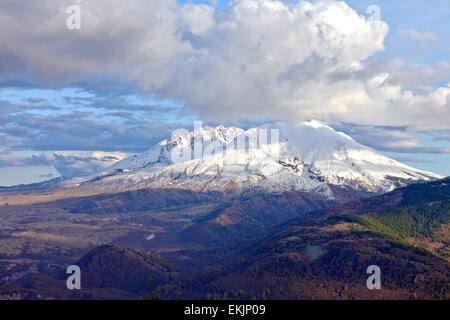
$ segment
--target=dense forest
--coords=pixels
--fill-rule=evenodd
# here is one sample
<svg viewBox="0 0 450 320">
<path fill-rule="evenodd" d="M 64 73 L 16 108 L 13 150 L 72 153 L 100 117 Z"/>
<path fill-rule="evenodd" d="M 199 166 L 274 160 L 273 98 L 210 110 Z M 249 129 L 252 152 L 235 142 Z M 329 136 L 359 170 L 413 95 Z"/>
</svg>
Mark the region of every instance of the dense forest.
<svg viewBox="0 0 450 320">
<path fill-rule="evenodd" d="M 358 219 L 362 224 L 371 230 L 383 234 L 401 238 L 412 237 L 416 238 L 432 236 L 432 233 L 443 224 L 449 223 L 450 219 L 450 202 L 442 203 L 438 202 L 411 206 L 391 208 L 383 211 L 376 214 L 359 216 Z"/>
</svg>

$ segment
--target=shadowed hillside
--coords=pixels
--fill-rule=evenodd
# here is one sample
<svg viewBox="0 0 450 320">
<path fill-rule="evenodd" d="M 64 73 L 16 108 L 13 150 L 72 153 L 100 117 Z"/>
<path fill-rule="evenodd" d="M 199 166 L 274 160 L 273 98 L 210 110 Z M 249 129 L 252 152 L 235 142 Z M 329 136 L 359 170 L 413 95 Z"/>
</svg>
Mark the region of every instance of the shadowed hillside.
<svg viewBox="0 0 450 320">
<path fill-rule="evenodd" d="M 450 299 L 449 226 L 449 178 L 439 181 L 408 186 L 383 195 L 353 201 L 333 208 L 316 211 L 301 211 L 327 205 L 305 197 L 300 193 L 287 193 L 280 195 L 266 195 L 233 201 L 204 215 L 193 215 L 191 225 L 173 238 L 174 244 L 187 239 L 193 243 L 203 243 L 205 246 L 177 247 L 160 251 L 160 256 L 150 255 L 139 250 L 110 246 L 102 246 L 87 253 L 77 263 L 83 271 L 83 291 L 69 292 L 64 288 L 66 275 L 62 272 L 27 276 L 2 288 L 3 297 L 36 298 L 137 298 L 147 293 L 149 297 L 161 297 L 165 299 L 444 299 Z M 371 265 L 377 265 L 381 268 L 382 290 L 370 290 L 366 288 L 367 268 Z M 150 242 L 158 246 L 168 239 L 161 234 L 158 242 Z M 282 222 L 293 216 L 297 218 Z M 99 215 L 90 213 L 89 217 Z"/>
</svg>

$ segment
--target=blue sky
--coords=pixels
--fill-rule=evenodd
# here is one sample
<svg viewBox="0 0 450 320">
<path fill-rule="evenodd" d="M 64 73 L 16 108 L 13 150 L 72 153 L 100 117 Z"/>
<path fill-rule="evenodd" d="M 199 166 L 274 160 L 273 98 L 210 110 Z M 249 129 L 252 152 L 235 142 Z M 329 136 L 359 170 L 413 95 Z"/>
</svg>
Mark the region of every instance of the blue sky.
<svg viewBox="0 0 450 320">
<path fill-rule="evenodd" d="M 388 22 L 391 30 L 386 39 L 386 50 L 376 55 L 371 59 L 378 59 L 382 58 L 389 59 L 401 58 L 412 64 L 431 64 L 438 61 L 450 61 L 450 2 L 446 0 L 438 0 L 431 3 L 417 0 L 407 1 L 348 0 L 348 4 L 360 13 L 364 14 L 368 6 L 375 4 L 381 8 L 381 19 Z M 418 153 L 414 154 L 390 152 L 384 151 L 385 155 L 395 158 L 412 166 L 439 173 L 446 176 L 450 176 L 450 155 L 446 153 Z M 414 30 L 422 32 L 431 31 L 437 36 L 436 40 L 428 41 L 423 44 L 406 35 L 404 30 Z M 432 140 L 438 133 L 429 131 L 420 142 L 427 146 L 445 147 L 449 146 L 449 141 L 436 141 Z M 442 85 L 442 81 L 434 84 L 435 85 Z"/>
<path fill-rule="evenodd" d="M 308 26 L 301 16 L 294 24 L 275 23 L 266 16 L 274 13 L 272 9 L 256 17 L 246 16 L 248 7 L 238 7 L 232 12 L 227 1 L 179 1 L 178 5 L 165 7 L 156 1 L 147 1 L 150 11 L 124 8 L 117 17 L 96 7 L 83 7 L 83 24 L 79 32 L 63 28 L 65 10 L 55 10 L 56 0 L 44 0 L 41 7 L 31 4 L 17 8 L 8 1 L 0 5 L 0 19 L 10 19 L 9 29 L 0 31 L 0 41 L 9 44 L 0 50 L 0 185 L 10 185 L 40 181 L 60 175 L 71 176 L 92 172 L 132 154 L 143 152 L 179 127 L 191 127 L 195 118 L 211 123 L 249 126 L 272 120 L 303 120 L 317 118 L 352 136 L 358 141 L 409 165 L 444 175 L 450 175 L 450 97 L 445 100 L 450 74 L 450 1 L 436 0 L 431 4 L 421 1 L 405 1 L 347 0 L 349 8 L 335 7 L 326 12 L 337 12 L 336 21 L 329 21 L 337 33 L 346 34 L 348 28 L 365 29 L 366 22 L 355 19 L 355 25 L 336 24 L 340 14 L 356 13 L 367 17 L 366 9 L 371 5 L 379 6 L 382 20 L 389 28 L 357 33 L 340 43 L 320 44 L 333 38 L 319 39 L 317 47 L 307 51 L 301 34 Z M 389 74 L 390 82 L 375 90 L 370 86 L 378 74 Z M 291 47 L 281 37 L 297 25 L 298 29 Z M 360 96 L 369 106 L 342 105 Z M 314 101 L 320 94 L 312 95 L 313 91 L 324 92 L 324 88 L 329 88 L 327 100 Z M 160 10 L 169 16 L 159 21 L 161 15 L 152 18 L 151 13 Z M 309 82 L 303 84 L 304 74 L 315 79 L 316 88 Z M 218 25 L 228 26 L 238 21 L 237 28 L 226 31 Z M 343 74 L 358 64 L 360 69 L 349 71 L 350 81 Z M 238 10 L 246 20 L 239 22 L 236 17 Z M 295 93 L 286 97 L 286 85 Z M 14 23 L 24 16 L 28 17 L 23 24 Z M 332 82 L 330 87 L 324 84 L 337 77 L 340 81 Z M 281 81 L 283 85 L 273 90 L 273 84 Z M 391 92 L 396 96 L 391 104 L 388 96 Z M 296 7 L 298 1 L 284 1 Z M 364 90 L 351 93 L 354 86 Z M 311 97 L 302 97 L 304 92 L 311 92 Z M 44 20 L 48 22 L 35 25 L 31 23 Z M 328 74 L 328 69 L 338 70 L 333 74 Z M 343 98 L 340 92 L 351 92 Z M 94 13 L 101 16 L 96 22 Z M 380 48 L 380 38 L 385 48 Z"/>
</svg>

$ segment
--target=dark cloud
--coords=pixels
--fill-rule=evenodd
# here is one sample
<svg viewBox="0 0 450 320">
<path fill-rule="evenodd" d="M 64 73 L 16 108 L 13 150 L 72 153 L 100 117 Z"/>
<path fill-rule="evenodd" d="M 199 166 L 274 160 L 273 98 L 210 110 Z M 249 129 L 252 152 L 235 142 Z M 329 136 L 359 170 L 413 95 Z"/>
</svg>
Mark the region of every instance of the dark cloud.
<svg viewBox="0 0 450 320">
<path fill-rule="evenodd" d="M 31 104 L 40 104 L 46 102 L 46 99 L 40 98 L 28 97 L 23 100 Z"/>
<path fill-rule="evenodd" d="M 446 134 L 448 135 L 440 135 L 433 138 L 434 141 L 445 141 L 450 142 L 450 134 Z"/>
<path fill-rule="evenodd" d="M 0 120 L 0 135 L 6 138 L 2 141 L 10 141 L 2 146 L 12 150 L 54 151 L 63 150 L 73 150 L 143 152 L 162 139 L 170 135 L 171 131 L 178 125 L 162 122 L 159 114 L 165 112 L 166 108 L 158 106 L 138 106 L 146 114 L 138 119 L 136 113 L 125 111 L 113 114 L 121 119 L 109 119 L 108 112 L 78 111 L 68 111 L 56 108 L 59 112 L 48 114 L 33 113 L 32 111 L 50 108 L 48 106 L 34 105 L 30 107 L 3 101 L 1 105 L 3 114 Z M 111 111 L 122 107 L 126 111 L 125 105 L 111 107 Z M 158 120 L 145 115 L 149 114 L 158 115 Z M 101 108 L 107 108 L 106 104 Z M 132 106 L 128 106 L 132 111 Z"/>
<path fill-rule="evenodd" d="M 116 111 L 127 112 L 122 114 L 128 118 L 133 114 L 138 113 L 144 113 L 146 118 L 150 118 L 164 120 L 168 117 L 175 117 L 179 111 L 180 107 L 164 105 L 162 104 L 137 104 L 129 102 L 129 96 L 110 96 L 106 97 L 100 96 L 101 97 L 96 96 L 94 97 L 65 97 L 65 101 L 72 105 L 94 109 L 101 109 L 105 111 Z M 151 98 L 144 95 L 141 98 L 151 100 Z M 116 112 L 116 116 L 120 114 Z"/>
</svg>

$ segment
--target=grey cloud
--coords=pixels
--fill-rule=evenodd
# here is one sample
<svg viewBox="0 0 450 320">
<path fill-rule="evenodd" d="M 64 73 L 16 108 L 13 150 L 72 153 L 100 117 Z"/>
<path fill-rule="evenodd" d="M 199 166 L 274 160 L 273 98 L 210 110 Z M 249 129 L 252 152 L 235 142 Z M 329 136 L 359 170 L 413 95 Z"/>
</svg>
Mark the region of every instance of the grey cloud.
<svg viewBox="0 0 450 320">
<path fill-rule="evenodd" d="M 31 111 L 42 110 L 47 110 L 54 111 L 61 110 L 61 108 L 52 105 L 33 102 L 23 103 L 13 103 L 9 101 L 4 100 L 0 100 L 0 109 L 2 113 L 3 116 L 13 113 L 23 113 Z"/>
<path fill-rule="evenodd" d="M 31 104 L 40 104 L 46 102 L 46 100 L 42 98 L 39 98 L 29 97 L 25 99 L 23 99 L 27 102 Z"/>
<path fill-rule="evenodd" d="M 418 131 L 405 126 L 398 127 L 392 126 L 363 126 L 355 124 L 341 123 L 332 125 L 334 128 L 349 135 L 360 143 L 368 146 L 380 151 L 384 151 L 402 153 L 426 153 L 433 154 L 450 153 L 450 146 L 446 146 L 440 147 L 425 145 L 422 141 L 428 132 Z"/>
<path fill-rule="evenodd" d="M 160 119 L 164 119 L 168 116 L 176 114 L 180 109 L 177 107 L 158 104 L 138 104 L 130 103 L 127 97 L 123 96 L 111 96 L 105 97 L 101 96 L 99 97 L 65 97 L 65 100 L 69 103 L 75 105 L 93 109 L 101 109 L 107 111 L 115 110 L 120 111 L 127 111 L 127 117 L 129 117 L 135 112 L 141 112 L 145 114 L 147 118 L 150 117 Z"/>
<path fill-rule="evenodd" d="M 395 155 L 395 159 L 398 161 L 402 162 L 419 163 L 434 163 L 434 161 L 427 159 L 419 158 L 411 156 L 405 155 Z"/>
<path fill-rule="evenodd" d="M 74 150 L 143 152 L 148 149 L 155 143 L 169 135 L 177 125 L 167 123 L 147 117 L 137 119 L 132 116 L 126 117 L 124 113 L 120 119 L 112 120 L 107 118 L 105 114 L 86 111 L 59 112 L 50 115 L 46 114 L 32 113 L 11 103 L 3 104 L 3 115 L 0 119 L 0 137 L 2 137 L 2 146 L 10 150 L 26 150 L 43 151 Z"/>
<path fill-rule="evenodd" d="M 433 138 L 434 141 L 445 141 L 450 142 L 450 134 L 446 134 L 448 135 L 440 135 Z"/>
<path fill-rule="evenodd" d="M 361 125 L 382 125 L 445 129 L 450 129 L 450 85 L 435 88 L 428 82 L 445 78 L 450 68 L 445 62 L 431 66 L 401 66 L 394 63 L 367 63 L 367 59 L 384 49 L 384 41 L 389 29 L 387 23 L 369 21 L 341 1 L 303 1 L 287 4 L 283 2 L 267 0 L 236 0 L 223 9 L 189 3 L 181 6 L 176 0 L 135 0 L 132 5 L 123 0 L 112 2 L 105 0 L 80 2 L 82 13 L 82 30 L 66 30 L 65 25 L 66 15 L 65 8 L 73 2 L 69 0 L 49 0 L 18 2 L 14 0 L 3 0 L 0 5 L 0 20 L 5 22 L 5 28 L 0 29 L 0 42 L 8 45 L 0 47 L 0 57 L 5 57 L 6 63 L 0 67 L 0 79 L 7 79 L 14 84 L 10 74 L 24 75 L 24 81 L 34 81 L 37 85 L 54 87 L 77 86 L 108 98 L 142 90 L 184 104 L 180 115 L 196 115 L 205 120 L 221 122 L 258 118 L 300 120 L 315 118 L 329 122 L 349 122 Z M 129 123 L 117 123 L 118 129 L 131 131 Z M 121 113 L 125 121 L 130 121 L 130 115 Z M 162 113 L 155 109 L 149 112 Z"/>
<path fill-rule="evenodd" d="M 39 176 L 40 178 L 48 180 L 53 178 L 55 177 L 53 173 L 47 173 L 49 174 L 44 174 Z"/>
<path fill-rule="evenodd" d="M 54 167 L 63 177 L 71 177 L 91 174 L 99 171 L 128 156 L 127 154 L 123 153 L 89 152 L 72 151 L 66 152 L 59 151 L 57 152 L 44 152 L 30 156 L 28 156 L 18 153 L 11 153 L 6 160 L 4 156 L 0 156 L 0 166 L 49 166 Z M 51 178 L 54 176 L 43 177 L 44 178 Z"/>
</svg>

